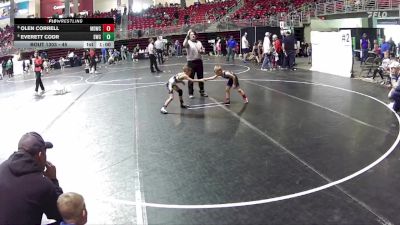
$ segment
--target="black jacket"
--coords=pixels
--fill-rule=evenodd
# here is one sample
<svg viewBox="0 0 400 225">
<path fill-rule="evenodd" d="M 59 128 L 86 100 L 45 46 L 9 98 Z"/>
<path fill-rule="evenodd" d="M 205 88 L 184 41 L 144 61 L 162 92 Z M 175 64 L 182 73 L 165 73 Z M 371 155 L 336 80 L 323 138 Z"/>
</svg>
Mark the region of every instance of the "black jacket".
<svg viewBox="0 0 400 225">
<path fill-rule="evenodd" d="M 43 212 L 50 219 L 55 219 L 60 222 L 62 219 L 58 211 L 56 202 L 59 195 L 62 194 L 62 189 L 60 188 L 56 179 L 51 180 L 44 176 L 39 166 L 34 160 L 32 156 L 24 152 L 16 152 L 0 165 L 0 225 L 11 224 L 15 225 L 22 224 L 27 225 L 40 224 Z"/>
</svg>

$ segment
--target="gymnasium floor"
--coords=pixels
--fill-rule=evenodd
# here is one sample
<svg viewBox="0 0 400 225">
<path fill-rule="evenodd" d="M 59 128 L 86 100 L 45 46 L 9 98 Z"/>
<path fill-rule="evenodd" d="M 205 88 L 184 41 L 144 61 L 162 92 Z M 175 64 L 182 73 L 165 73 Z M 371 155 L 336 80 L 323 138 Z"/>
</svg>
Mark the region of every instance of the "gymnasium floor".
<svg viewBox="0 0 400 225">
<path fill-rule="evenodd" d="M 21 135 L 28 131 L 37 131 L 54 144 L 54 149 L 48 151 L 48 160 L 57 166 L 57 174 L 64 191 L 74 191 L 84 195 L 89 213 L 89 224 L 177 224 L 181 225 L 232 224 L 398 224 L 400 220 L 400 183 L 398 142 L 400 118 L 386 106 L 388 90 L 375 84 L 303 70 L 293 72 L 279 71 L 266 73 L 239 61 L 223 67 L 239 74 L 241 86 L 249 97 L 250 103 L 245 106 L 237 93 L 232 91 L 231 106 L 223 106 L 225 81 L 208 81 L 205 85 L 209 98 L 200 98 L 195 83 L 195 99 L 188 99 L 187 88 L 183 88 L 185 102 L 191 105 L 191 109 L 180 109 L 177 98 L 170 104 L 168 116 L 160 114 L 160 108 L 167 97 L 165 82 L 171 75 L 180 71 L 186 59 L 171 59 L 160 68 L 166 72 L 159 74 L 150 74 L 147 61 L 123 64 L 100 69 L 102 73 L 95 76 L 82 73 L 81 68 L 68 69 L 45 75 L 44 82 L 47 92 L 41 97 L 33 96 L 33 75 L 20 76 L 7 81 L 0 81 L 0 98 L 2 113 L 0 128 L 2 135 L 0 146 L 0 161 L 4 160 L 14 151 Z M 54 80 L 62 84 L 72 86 L 72 92 L 64 95 L 53 95 Z M 222 59 L 209 58 L 204 61 L 206 76 L 211 76 L 215 63 L 227 63 Z"/>
</svg>

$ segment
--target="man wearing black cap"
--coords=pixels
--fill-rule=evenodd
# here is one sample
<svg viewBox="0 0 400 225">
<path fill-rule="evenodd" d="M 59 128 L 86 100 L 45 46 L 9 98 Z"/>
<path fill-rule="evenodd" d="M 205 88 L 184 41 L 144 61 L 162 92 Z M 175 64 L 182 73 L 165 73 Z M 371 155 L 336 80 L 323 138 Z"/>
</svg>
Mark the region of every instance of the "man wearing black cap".
<svg viewBox="0 0 400 225">
<path fill-rule="evenodd" d="M 53 147 L 52 143 L 44 141 L 42 137 L 37 132 L 31 132 L 23 135 L 18 144 L 18 151 L 13 153 L 9 158 L 0 165 L 0 224 L 40 224 L 43 212 L 50 219 L 61 221 L 62 219 L 57 209 L 57 202 L 58 196 L 62 194 L 62 190 L 59 186 L 56 176 L 56 167 L 47 161 L 46 151 Z"/>
</svg>

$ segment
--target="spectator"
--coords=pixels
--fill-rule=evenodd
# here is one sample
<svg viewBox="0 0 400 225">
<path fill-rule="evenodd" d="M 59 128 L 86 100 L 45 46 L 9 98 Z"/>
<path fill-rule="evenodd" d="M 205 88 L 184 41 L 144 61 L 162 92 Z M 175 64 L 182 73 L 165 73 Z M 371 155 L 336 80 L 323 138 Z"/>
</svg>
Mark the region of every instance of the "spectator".
<svg viewBox="0 0 400 225">
<path fill-rule="evenodd" d="M 57 197 L 62 194 L 62 190 L 59 186 L 56 174 L 56 167 L 47 160 L 46 151 L 54 146 L 52 143 L 44 141 L 42 137 L 37 132 L 31 132 L 23 135 L 18 144 L 18 151 L 13 153 L 9 158 L 0 165 L 0 224 L 20 224 L 29 225 L 40 224 L 43 212 L 49 218 L 61 221 L 61 216 L 57 209 Z"/>
<path fill-rule="evenodd" d="M 282 50 L 282 46 L 281 42 L 276 34 L 275 33 L 272 37 L 273 41 L 275 63 L 274 67 L 275 69 L 281 67 L 282 65 L 284 56 Z"/>
<path fill-rule="evenodd" d="M 63 221 L 59 224 L 62 225 L 83 225 L 87 223 L 87 212 L 85 204 L 84 199 L 80 194 L 69 192 L 70 193 L 65 193 L 59 196 L 58 200 L 57 201 L 57 206 L 60 213 L 63 218 Z"/>
<path fill-rule="evenodd" d="M 233 36 L 230 36 L 230 39 L 228 40 L 227 49 L 227 56 L 226 61 L 229 61 L 230 56 L 232 57 L 232 61 L 234 61 L 235 50 L 237 45 L 237 43 L 234 39 Z"/>
<path fill-rule="evenodd" d="M 10 78 L 13 76 L 12 71 L 13 67 L 13 63 L 11 58 L 9 58 L 6 64 L 6 70 L 9 77 Z"/>
<path fill-rule="evenodd" d="M 176 40 L 174 46 L 175 44 L 175 48 L 176 56 L 181 56 L 182 48 L 180 43 L 179 40 Z"/>
<path fill-rule="evenodd" d="M 380 54 L 380 48 L 377 40 L 376 39 L 372 42 L 374 43 L 373 50 L 376 56 L 379 56 Z"/>
<path fill-rule="evenodd" d="M 282 47 L 282 49 L 285 55 L 285 68 L 286 68 L 293 71 L 297 70 L 294 67 L 296 51 L 295 50 L 295 40 L 293 36 L 290 31 L 288 31 L 286 32 L 286 36 L 283 40 Z"/>
<path fill-rule="evenodd" d="M 387 41 L 386 43 L 385 37 L 381 38 L 384 40 L 382 40 L 381 49 L 381 57 L 382 59 L 385 53 L 386 52 L 390 50 L 390 45 Z"/>
<path fill-rule="evenodd" d="M 75 56 L 73 51 L 69 51 L 68 54 L 67 58 L 68 56 L 70 63 L 71 68 L 72 67 L 74 67 L 74 58 Z"/>
<path fill-rule="evenodd" d="M 389 51 L 390 53 L 390 57 L 395 57 L 396 55 L 396 45 L 394 41 L 393 42 L 392 38 L 391 36 L 388 42 L 390 47 Z"/>
<path fill-rule="evenodd" d="M 60 57 L 59 62 L 61 71 L 62 70 L 64 70 L 65 66 L 64 58 L 62 57 Z"/>
<path fill-rule="evenodd" d="M 2 63 L 2 76 L 6 76 L 7 75 L 7 71 L 6 66 L 7 62 L 6 61 L 8 60 L 3 60 Z"/>
<path fill-rule="evenodd" d="M 107 61 L 107 49 L 106 48 L 102 48 L 101 50 L 102 54 L 102 60 L 105 65 Z"/>
<path fill-rule="evenodd" d="M 268 71 L 271 69 L 270 60 L 271 52 L 271 48 L 270 33 L 266 31 L 263 43 L 263 55 L 264 59 L 261 68 L 262 71 Z"/>
<path fill-rule="evenodd" d="M 120 50 L 122 60 L 127 60 L 127 58 L 125 50 L 126 47 L 123 45 L 121 45 Z"/>
<path fill-rule="evenodd" d="M 249 43 L 247 39 L 247 33 L 246 31 L 242 37 L 241 43 L 242 49 L 243 58 L 243 62 L 246 62 L 247 55 L 249 52 Z"/>
<path fill-rule="evenodd" d="M 225 37 L 222 37 L 221 42 L 220 40 L 221 52 L 222 56 L 226 56 L 227 54 L 227 42 Z"/>
<path fill-rule="evenodd" d="M 139 56 L 140 47 L 138 43 L 134 48 L 133 51 L 132 57 L 134 62 L 138 62 Z"/>
<path fill-rule="evenodd" d="M 221 39 L 222 38 L 218 37 L 217 38 L 216 46 L 217 56 L 221 56 L 222 55 L 221 50 Z"/>
<path fill-rule="evenodd" d="M 164 44 L 162 38 L 162 36 L 158 36 L 156 42 L 155 40 L 154 47 L 155 47 L 158 61 L 159 64 L 163 64 L 164 62 L 163 54 L 164 48 Z"/>
<path fill-rule="evenodd" d="M 361 59 L 361 64 L 365 61 L 368 56 L 368 52 L 370 48 L 370 42 L 368 38 L 367 39 L 367 34 L 365 33 L 363 33 L 362 38 L 360 40 Z"/>
<path fill-rule="evenodd" d="M 95 73 L 95 74 L 99 73 L 97 71 L 97 67 L 96 54 L 94 49 L 90 49 L 89 54 L 90 69 L 90 73 Z"/>
</svg>

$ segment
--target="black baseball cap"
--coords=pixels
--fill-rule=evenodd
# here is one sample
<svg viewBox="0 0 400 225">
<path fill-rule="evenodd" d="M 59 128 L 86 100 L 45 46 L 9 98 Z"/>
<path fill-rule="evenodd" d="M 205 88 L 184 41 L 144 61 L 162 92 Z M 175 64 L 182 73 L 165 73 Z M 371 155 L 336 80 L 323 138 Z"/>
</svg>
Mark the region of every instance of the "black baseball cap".
<svg viewBox="0 0 400 225">
<path fill-rule="evenodd" d="M 46 149 L 50 149 L 53 148 L 53 144 L 50 142 L 45 142 L 41 135 L 35 132 L 30 132 L 25 134 L 24 134 L 21 138 L 18 144 L 18 150 L 21 151 L 25 151 L 31 154 L 35 154 Z"/>
</svg>

